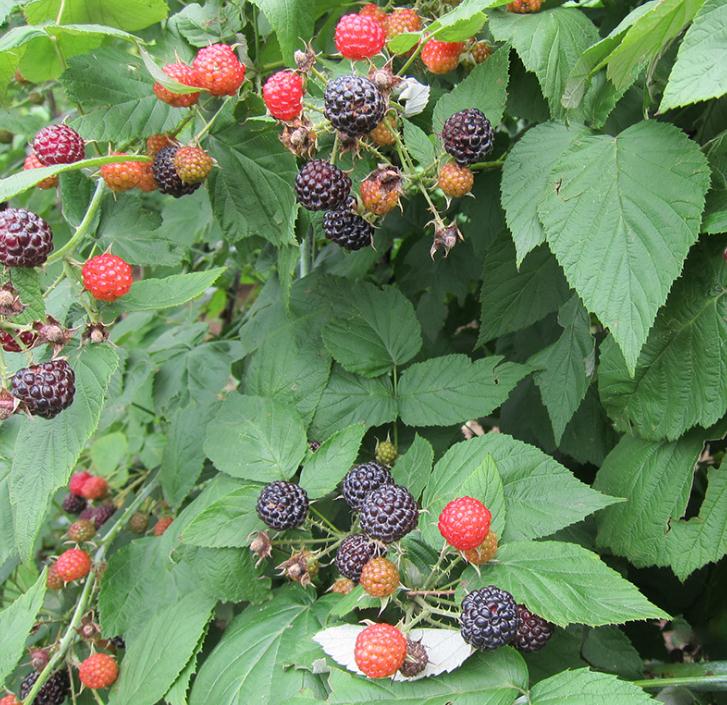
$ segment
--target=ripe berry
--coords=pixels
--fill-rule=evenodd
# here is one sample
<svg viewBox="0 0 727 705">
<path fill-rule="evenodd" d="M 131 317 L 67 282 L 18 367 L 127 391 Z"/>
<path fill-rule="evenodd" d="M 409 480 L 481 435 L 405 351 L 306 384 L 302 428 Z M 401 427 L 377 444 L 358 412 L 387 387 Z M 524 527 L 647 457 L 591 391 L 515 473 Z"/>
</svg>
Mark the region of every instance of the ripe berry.
<svg viewBox="0 0 727 705">
<path fill-rule="evenodd" d="M 324 160 L 312 160 L 302 166 L 295 180 L 295 187 L 297 199 L 306 209 L 316 211 L 334 209 L 344 203 L 349 195 L 351 187 L 351 180 L 340 168 Z"/>
<path fill-rule="evenodd" d="M 175 93 L 156 82 L 153 87 L 153 91 L 158 98 L 164 102 L 174 107 L 188 107 L 197 103 L 199 98 L 199 92 L 189 93 Z M 195 71 L 191 66 L 181 63 L 172 63 L 164 66 L 162 70 L 165 74 L 179 83 L 186 86 L 195 86 L 200 85 Z"/>
<path fill-rule="evenodd" d="M 362 203 L 366 210 L 376 215 L 382 216 L 388 213 L 398 205 L 400 196 L 402 192 L 401 183 L 402 179 L 397 169 L 389 167 L 380 167 L 363 180 L 359 188 Z"/>
<path fill-rule="evenodd" d="M 460 619 L 461 635 L 465 641 L 480 650 L 486 650 L 495 649 L 511 642 L 515 637 L 519 622 L 516 604 L 511 594 L 494 586 L 489 586 L 470 593 L 463 599 Z"/>
<path fill-rule="evenodd" d="M 445 42 L 431 39 L 426 42 L 423 48 L 421 54 L 422 61 L 430 72 L 436 74 L 445 74 L 455 69 L 459 62 L 459 58 L 464 46 L 464 42 Z"/>
<path fill-rule="evenodd" d="M 466 496 L 450 501 L 439 514 L 438 526 L 440 533 L 449 544 L 459 550 L 466 550 L 475 548 L 483 542 L 489 531 L 491 520 L 491 513 L 482 502 L 471 497 Z"/>
<path fill-rule="evenodd" d="M 82 489 L 87 480 L 92 477 L 91 473 L 84 471 L 80 471 L 73 474 L 69 482 L 69 490 L 73 495 L 82 496 Z"/>
<path fill-rule="evenodd" d="M 110 503 L 105 503 L 95 507 L 90 506 L 80 513 L 80 518 L 93 521 L 96 529 L 100 529 L 116 512 L 116 508 L 114 504 Z"/>
<path fill-rule="evenodd" d="M 33 151 L 30 151 L 26 157 L 24 162 L 23 169 L 26 170 L 41 168 L 44 166 Z M 50 189 L 55 187 L 58 183 L 58 176 L 56 175 L 45 178 L 36 184 L 40 189 Z"/>
<path fill-rule="evenodd" d="M 363 534 L 352 534 L 345 539 L 338 548 L 335 560 L 336 566 L 340 573 L 354 582 L 358 582 L 364 565 L 370 560 L 383 554 L 384 550 L 381 545 Z"/>
<path fill-rule="evenodd" d="M 507 5 L 507 9 L 509 12 L 521 14 L 535 13 L 541 10 L 542 0 L 515 0 Z"/>
<path fill-rule="evenodd" d="M 241 63 L 232 48 L 223 44 L 215 44 L 199 50 L 192 64 L 197 75 L 198 85 L 204 88 L 214 95 L 218 96 L 235 94 L 244 80 L 246 69 L 245 65 Z"/>
<path fill-rule="evenodd" d="M 106 688 L 112 685 L 118 679 L 118 666 L 115 659 L 110 655 L 102 653 L 95 653 L 84 660 L 78 667 L 78 673 L 79 679 L 83 685 L 91 689 L 97 689 Z"/>
<path fill-rule="evenodd" d="M 175 145 L 175 141 L 169 136 L 165 134 L 156 134 L 148 137 L 146 141 L 146 151 L 148 156 L 155 157 L 156 155 L 162 148 Z"/>
<path fill-rule="evenodd" d="M 108 483 L 105 478 L 98 476 L 90 476 L 83 484 L 81 490 L 81 495 L 88 500 L 96 500 L 103 499 L 108 493 Z"/>
<path fill-rule="evenodd" d="M 353 581 L 348 578 L 342 577 L 337 579 L 333 584 L 330 589 L 331 592 L 344 595 L 348 594 L 353 590 L 355 585 Z"/>
<path fill-rule="evenodd" d="M 37 339 L 37 334 L 33 331 L 26 331 L 16 332 L 12 334 L 7 331 L 0 331 L 0 343 L 3 349 L 8 352 L 18 352 L 29 349 L 33 346 Z"/>
<path fill-rule="evenodd" d="M 69 493 L 64 499 L 62 504 L 64 511 L 70 514 L 79 514 L 84 511 L 87 505 L 87 501 L 82 497 L 73 493 Z"/>
<path fill-rule="evenodd" d="M 415 528 L 418 522 L 418 515 L 419 511 L 415 499 L 406 488 L 396 485 L 384 485 L 368 494 L 364 501 L 360 513 L 360 521 L 362 530 L 368 535 L 385 543 L 397 541 Z"/>
<path fill-rule="evenodd" d="M 492 149 L 494 142 L 494 132 L 488 119 L 479 109 L 471 108 L 454 113 L 446 121 L 442 129 L 441 138 L 445 149 L 455 160 L 459 165 L 467 165 L 478 161 L 485 157 Z"/>
<path fill-rule="evenodd" d="M 374 232 L 373 226 L 353 211 L 355 201 L 351 197 L 346 203 L 338 208 L 325 212 L 323 220 L 323 228 L 325 236 L 331 241 L 348 250 L 355 251 L 372 244 Z"/>
<path fill-rule="evenodd" d="M 129 529 L 134 533 L 143 535 L 148 527 L 148 522 L 149 518 L 147 514 L 140 512 L 135 512 L 129 520 Z"/>
<path fill-rule="evenodd" d="M 55 573 L 66 583 L 81 579 L 87 576 L 91 569 L 91 559 L 88 553 L 81 549 L 73 548 L 67 550 L 59 556 L 54 566 Z"/>
<path fill-rule="evenodd" d="M 474 183 L 474 177 L 473 173 L 468 167 L 459 165 L 453 162 L 448 162 L 441 167 L 438 177 L 438 185 L 445 195 L 453 198 L 462 197 L 471 192 L 472 187 Z"/>
<path fill-rule="evenodd" d="M 0 262 L 9 267 L 35 267 L 43 264 L 53 249 L 53 235 L 50 227 L 44 219 L 32 212 L 19 208 L 8 208 L 0 212 Z"/>
<path fill-rule="evenodd" d="M 387 16 L 387 14 L 385 10 L 374 3 L 368 3 L 362 7 L 358 14 L 363 17 L 366 17 L 374 20 L 384 29 Z"/>
<path fill-rule="evenodd" d="M 144 164 L 143 162 L 128 161 L 122 162 L 106 164 L 100 167 L 100 175 L 111 190 L 115 192 L 123 192 L 137 187 L 141 179 L 142 171 Z"/>
<path fill-rule="evenodd" d="M 148 162 L 142 163 L 137 186 L 138 189 L 144 192 L 151 192 L 157 190 L 157 183 L 154 176 L 153 169 L 153 163 Z"/>
<path fill-rule="evenodd" d="M 329 81 L 324 92 L 324 111 L 325 115 L 334 127 L 341 132 L 352 137 L 357 137 L 367 134 L 376 127 L 383 118 L 386 111 L 386 101 L 383 95 L 370 79 L 361 76 L 344 75 Z"/>
<path fill-rule="evenodd" d="M 292 120 L 301 114 L 303 107 L 303 77 L 298 73 L 287 69 L 276 73 L 269 77 L 263 87 L 263 100 L 270 113 L 274 118 L 285 121 Z"/>
<path fill-rule="evenodd" d="M 528 610 L 525 605 L 517 604 L 517 611 L 519 623 L 515 637 L 512 643 L 517 649 L 523 652 L 533 652 L 542 649 L 550 639 L 553 633 L 555 628 L 553 624 Z"/>
<path fill-rule="evenodd" d="M 46 580 L 46 585 L 48 589 L 53 590 L 58 590 L 63 589 L 64 585 L 64 581 L 57 573 L 55 569 L 55 565 L 52 565 L 48 570 Z"/>
<path fill-rule="evenodd" d="M 393 115 L 389 115 L 382 120 L 374 129 L 369 132 L 368 136 L 374 143 L 380 146 L 389 146 L 396 143 L 396 117 Z"/>
<path fill-rule="evenodd" d="M 83 139 L 75 130 L 64 124 L 57 124 L 44 127 L 36 135 L 33 141 L 33 150 L 41 164 L 47 166 L 73 163 L 84 159 L 85 153 L 85 143 Z"/>
<path fill-rule="evenodd" d="M 418 32 L 422 27 L 421 19 L 416 11 L 411 8 L 400 8 L 395 10 L 387 16 L 385 26 L 387 39 L 391 39 L 400 34 L 407 32 Z"/>
<path fill-rule="evenodd" d="M 342 16 L 337 24 L 335 32 L 335 43 L 338 50 L 345 58 L 356 60 L 370 58 L 381 51 L 386 40 L 386 34 L 381 24 L 372 18 L 358 14 L 350 14 Z"/>
<path fill-rule="evenodd" d="M 96 527 L 93 521 L 86 519 L 80 519 L 70 525 L 67 531 L 68 539 L 77 543 L 82 543 L 89 540 L 95 536 L 96 532 Z"/>
<path fill-rule="evenodd" d="M 485 564 L 494 558 L 497 552 L 498 544 L 498 539 L 497 535 L 494 531 L 490 530 L 482 543 L 477 547 L 463 551 L 464 558 L 470 563 L 477 566 Z"/>
<path fill-rule="evenodd" d="M 214 161 L 207 152 L 198 147 L 190 146 L 185 146 L 178 149 L 175 154 L 174 159 L 174 165 L 179 178 L 186 184 L 198 184 L 205 180 L 214 165 Z"/>
<path fill-rule="evenodd" d="M 69 364 L 62 358 L 19 369 L 12 378 L 12 395 L 24 402 L 30 415 L 36 415 L 50 420 L 70 405 L 73 401 L 75 390 L 75 375 Z"/>
<path fill-rule="evenodd" d="M 0 698 L 0 705 L 23 705 L 17 699 L 14 694 L 10 694 Z"/>
<path fill-rule="evenodd" d="M 398 628 L 388 624 L 380 623 L 368 626 L 358 634 L 355 644 L 354 654 L 356 665 L 367 676 L 371 678 L 381 678 L 390 676 L 400 669 L 405 660 L 407 648 L 407 640 Z"/>
<path fill-rule="evenodd" d="M 375 459 L 380 463 L 387 466 L 391 466 L 396 460 L 398 456 L 398 452 L 396 447 L 388 438 L 384 442 L 377 442 L 375 453 Z"/>
<path fill-rule="evenodd" d="M 173 522 L 173 517 L 168 516 L 159 518 L 154 527 L 152 531 L 154 535 L 158 537 L 162 536 Z"/>
<path fill-rule="evenodd" d="M 62 705 L 70 693 L 70 679 L 66 668 L 61 668 L 52 674 L 39 690 L 34 700 L 34 705 Z M 41 673 L 37 671 L 32 671 L 22 680 L 19 690 L 19 698 L 24 701 Z"/>
<path fill-rule="evenodd" d="M 399 572 L 395 564 L 384 557 L 376 557 L 368 561 L 364 566 L 361 572 L 360 579 L 360 583 L 366 592 L 373 597 L 383 598 L 395 593 L 400 584 Z"/>
<path fill-rule="evenodd" d="M 294 483 L 283 481 L 276 481 L 268 484 L 263 488 L 258 498 L 256 508 L 258 516 L 268 526 L 279 531 L 293 528 L 301 525 L 306 519 L 308 508 L 308 499 L 307 494 L 303 488 Z"/>
<path fill-rule="evenodd" d="M 406 677 L 410 678 L 415 676 L 422 672 L 426 667 L 429 661 L 428 653 L 421 641 L 415 641 L 411 639 L 407 639 L 407 650 L 405 660 L 399 669 L 400 673 Z"/>
<path fill-rule="evenodd" d="M 154 178 L 160 191 L 165 194 L 171 195 L 177 198 L 182 196 L 191 194 L 199 188 L 200 183 L 189 184 L 185 184 L 181 179 L 177 173 L 174 161 L 179 147 L 173 145 L 161 149 L 156 155 L 152 166 Z"/>
<path fill-rule="evenodd" d="M 121 258 L 110 253 L 104 253 L 87 260 L 82 269 L 82 276 L 84 288 L 97 300 L 111 302 L 128 293 L 132 284 L 132 267 Z"/>
<path fill-rule="evenodd" d="M 342 484 L 342 494 L 349 507 L 354 510 L 359 510 L 368 494 L 383 485 L 393 484 L 393 479 L 388 469 L 378 462 L 370 462 L 353 466 L 344 477 Z"/>
</svg>

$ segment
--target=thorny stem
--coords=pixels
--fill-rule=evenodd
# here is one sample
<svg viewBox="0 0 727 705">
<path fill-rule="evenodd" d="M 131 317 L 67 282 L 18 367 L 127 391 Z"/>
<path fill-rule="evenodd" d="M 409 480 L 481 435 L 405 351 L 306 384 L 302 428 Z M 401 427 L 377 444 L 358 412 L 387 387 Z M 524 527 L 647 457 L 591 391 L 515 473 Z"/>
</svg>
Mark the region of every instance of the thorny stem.
<svg viewBox="0 0 727 705">
<path fill-rule="evenodd" d="M 407 596 L 411 597 L 420 596 L 444 596 L 455 595 L 456 591 L 453 589 L 449 590 L 412 590 L 407 592 Z"/>
<path fill-rule="evenodd" d="M 707 686 L 712 684 L 716 686 L 724 686 L 727 682 L 727 675 L 710 675 L 690 676 L 659 678 L 648 679 L 632 681 L 633 684 L 645 689 L 658 689 L 673 686 Z"/>
<path fill-rule="evenodd" d="M 443 545 L 436 563 L 432 569 L 429 575 L 425 581 L 422 589 L 426 590 L 432 586 L 436 581 L 436 577 L 439 571 L 447 553 L 448 548 L 446 542 Z"/>
<path fill-rule="evenodd" d="M 421 597 L 416 597 L 415 602 L 425 611 L 429 613 L 437 614 L 451 619 L 455 618 L 456 615 L 449 611 L 434 606 L 428 603 Z"/>
<path fill-rule="evenodd" d="M 331 522 L 314 507 L 310 506 L 309 511 L 317 517 L 320 522 L 324 525 L 326 530 L 330 531 L 333 535 L 337 536 L 341 536 L 344 534 L 336 528 Z"/>
</svg>

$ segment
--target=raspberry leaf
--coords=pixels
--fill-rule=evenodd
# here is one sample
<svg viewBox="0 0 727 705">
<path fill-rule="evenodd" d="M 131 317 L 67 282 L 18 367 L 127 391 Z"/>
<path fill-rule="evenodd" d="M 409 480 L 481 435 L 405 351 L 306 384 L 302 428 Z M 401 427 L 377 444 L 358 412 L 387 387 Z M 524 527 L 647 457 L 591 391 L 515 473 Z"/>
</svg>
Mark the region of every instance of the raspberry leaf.
<svg viewBox="0 0 727 705">
<path fill-rule="evenodd" d="M 409 449 L 397 459 L 391 471 L 395 481 L 399 484 L 407 487 L 415 498 L 419 498 L 430 480 L 434 456 L 434 451 L 430 443 L 417 433 Z"/>
<path fill-rule="evenodd" d="M 610 674 L 593 672 L 587 668 L 559 673 L 539 682 L 533 687 L 529 695 L 531 705 L 597 705 L 617 699 L 619 705 L 653 705 L 656 701 L 636 685 L 623 681 Z"/>
<path fill-rule="evenodd" d="M 101 3 L 90 3 L 85 0 L 34 0 L 24 5 L 24 13 L 27 21 L 41 23 L 54 20 L 58 23 L 70 24 L 79 23 L 96 23 L 129 31 L 133 31 L 145 28 L 166 18 L 168 10 L 165 0 L 112 0 Z"/>
</svg>

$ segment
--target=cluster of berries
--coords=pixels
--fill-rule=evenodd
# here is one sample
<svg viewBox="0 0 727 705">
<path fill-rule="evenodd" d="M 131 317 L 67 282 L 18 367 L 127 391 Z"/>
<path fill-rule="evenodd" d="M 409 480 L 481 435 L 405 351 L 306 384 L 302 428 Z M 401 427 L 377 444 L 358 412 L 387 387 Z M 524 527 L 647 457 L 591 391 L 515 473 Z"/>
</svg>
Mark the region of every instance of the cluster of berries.
<svg viewBox="0 0 727 705">
<path fill-rule="evenodd" d="M 67 513 L 79 516 L 79 521 L 72 524 L 68 531 L 69 538 L 74 541 L 79 542 L 87 541 L 95 535 L 95 531 L 101 528 L 113 515 L 117 510 L 113 503 L 106 501 L 109 493 L 108 482 L 102 477 L 92 475 L 84 470 L 73 474 L 69 483 L 69 494 L 64 498 L 62 506 Z"/>
<path fill-rule="evenodd" d="M 171 79 L 184 86 L 199 88 L 215 96 L 236 95 L 245 78 L 246 68 L 240 61 L 232 48 L 223 44 L 214 44 L 200 49 L 190 65 L 180 62 L 165 65 L 162 70 Z M 175 107 L 190 107 L 198 102 L 200 92 L 179 93 L 156 82 L 152 88 L 156 96 L 164 102 Z"/>
</svg>

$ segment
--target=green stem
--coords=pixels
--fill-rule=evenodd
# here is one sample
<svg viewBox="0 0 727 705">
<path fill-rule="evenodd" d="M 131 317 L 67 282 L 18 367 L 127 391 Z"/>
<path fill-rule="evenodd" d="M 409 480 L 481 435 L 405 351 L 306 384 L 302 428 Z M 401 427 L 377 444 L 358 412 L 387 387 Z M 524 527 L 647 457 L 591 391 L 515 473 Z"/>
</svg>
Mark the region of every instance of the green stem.
<svg viewBox="0 0 727 705">
<path fill-rule="evenodd" d="M 310 513 L 316 516 L 320 522 L 324 525 L 327 530 L 331 532 L 335 536 L 339 536 L 344 535 L 333 524 L 314 507 L 310 506 L 309 509 Z"/>
<path fill-rule="evenodd" d="M 398 401 L 398 368 L 395 364 L 392 371 L 393 393 L 394 399 Z M 398 418 L 394 420 L 393 432 L 394 436 L 394 445 L 397 451 L 399 447 L 398 440 Z"/>
<path fill-rule="evenodd" d="M 425 43 L 424 41 L 420 40 L 416 50 L 414 51 L 401 68 L 397 71 L 397 75 L 401 75 L 410 67 L 413 62 L 417 59 L 421 52 Z"/>
<path fill-rule="evenodd" d="M 218 117 L 224 109 L 230 100 L 231 96 L 226 97 L 222 104 L 219 108 L 212 116 L 209 120 L 195 137 L 193 141 L 198 143 L 209 131 Z"/>
<path fill-rule="evenodd" d="M 312 227 L 309 227 L 301 243 L 300 248 L 299 278 L 303 278 L 310 273 L 312 257 L 312 244 L 313 232 Z"/>
<path fill-rule="evenodd" d="M 436 563 L 425 581 L 422 590 L 428 590 L 436 581 L 436 577 L 448 551 L 448 547 L 445 542 L 443 545 Z M 414 598 L 418 600 L 420 598 Z"/>
<path fill-rule="evenodd" d="M 186 116 L 182 119 L 172 131 L 168 133 L 170 137 L 175 137 L 193 120 L 194 116 L 194 112 L 190 110 Z"/>
<path fill-rule="evenodd" d="M 718 675 L 710 676 L 688 676 L 664 678 L 656 678 L 632 681 L 633 684 L 645 689 L 659 689 L 667 687 L 680 686 L 688 687 L 691 686 L 698 686 L 702 687 L 711 685 L 720 686 L 727 684 L 727 675 Z"/>
<path fill-rule="evenodd" d="M 336 131 L 335 135 L 331 153 L 330 162 L 335 165 L 338 154 L 339 146 L 339 133 Z"/>
<path fill-rule="evenodd" d="M 478 162 L 471 164 L 469 168 L 472 170 L 477 170 L 492 169 L 501 168 L 505 161 L 504 157 L 497 160 L 492 161 L 488 161 Z"/>
<path fill-rule="evenodd" d="M 96 189 L 83 219 L 73 235 L 65 245 L 51 255 L 47 260 L 47 264 L 51 264 L 61 259 L 73 251 L 78 243 L 80 242 L 90 229 L 96 214 L 100 206 L 105 187 L 104 179 L 99 179 L 96 186 Z"/>
</svg>

